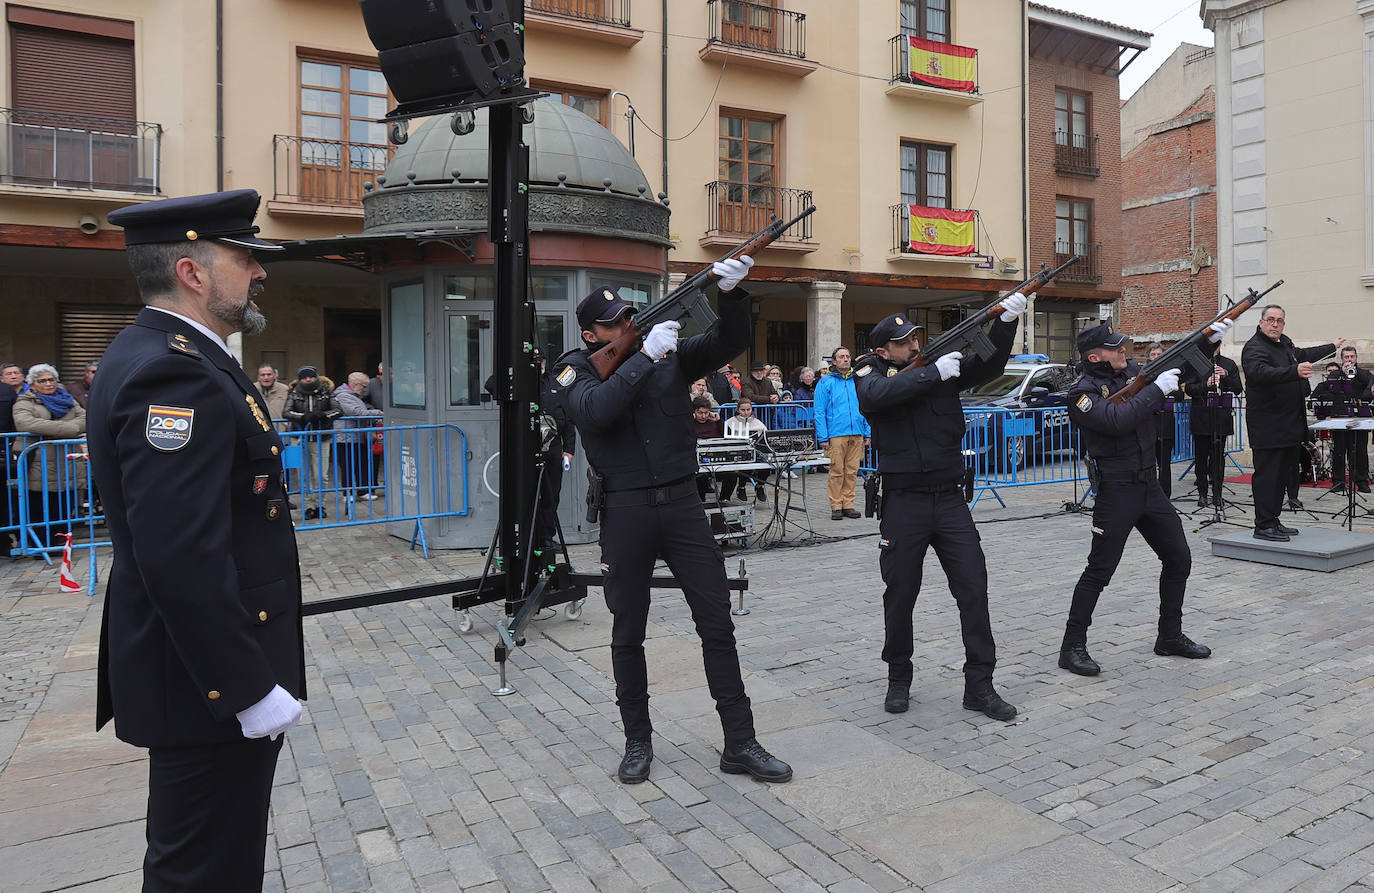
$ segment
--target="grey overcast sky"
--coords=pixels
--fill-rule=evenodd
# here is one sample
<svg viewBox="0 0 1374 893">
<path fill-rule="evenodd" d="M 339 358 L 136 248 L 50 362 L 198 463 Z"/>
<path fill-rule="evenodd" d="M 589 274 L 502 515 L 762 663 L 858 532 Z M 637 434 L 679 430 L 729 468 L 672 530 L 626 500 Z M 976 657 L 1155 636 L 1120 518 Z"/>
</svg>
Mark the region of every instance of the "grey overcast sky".
<svg viewBox="0 0 1374 893">
<path fill-rule="evenodd" d="M 1203 27 L 1199 12 L 1201 4 L 1198 0 L 1073 0 L 1034 0 L 1042 5 L 1082 14 L 1132 28 L 1152 33 L 1151 48 L 1134 61 L 1121 77 L 1121 99 L 1127 99 L 1182 42 L 1207 46 L 1213 46 L 1213 33 Z"/>
</svg>

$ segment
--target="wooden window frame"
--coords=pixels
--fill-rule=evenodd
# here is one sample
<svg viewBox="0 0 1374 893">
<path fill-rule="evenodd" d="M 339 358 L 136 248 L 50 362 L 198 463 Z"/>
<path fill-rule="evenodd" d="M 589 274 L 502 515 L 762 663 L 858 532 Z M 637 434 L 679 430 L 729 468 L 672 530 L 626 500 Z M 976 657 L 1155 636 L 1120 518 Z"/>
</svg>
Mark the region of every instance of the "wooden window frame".
<svg viewBox="0 0 1374 893">
<path fill-rule="evenodd" d="M 933 37 L 929 34 L 928 16 L 930 11 L 928 7 L 929 0 L 899 0 L 899 33 L 903 36 L 915 36 L 925 39 L 934 40 L 949 44 L 953 44 L 953 0 L 945 0 L 945 10 L 946 30 Z M 902 14 L 903 10 L 912 10 L 917 21 L 914 27 L 902 23 Z"/>
<path fill-rule="evenodd" d="M 380 62 L 374 57 L 315 51 L 305 47 L 295 47 L 295 130 L 298 141 L 298 178 L 297 193 L 316 203 L 356 205 L 364 193 L 364 183 L 375 179 L 384 169 L 395 150 L 383 134 L 381 142 L 356 142 L 351 139 L 351 123 L 358 120 L 376 124 L 375 119 L 351 114 L 351 97 L 355 95 L 381 99 L 388 107 L 395 102 L 389 89 L 383 94 L 352 90 L 349 73 L 356 69 L 381 74 Z M 340 74 L 339 88 L 307 84 L 304 69 L 306 63 L 338 67 Z M 334 93 L 339 97 L 339 113 L 308 111 L 304 108 L 304 93 L 306 89 Z M 338 120 L 339 138 L 305 136 L 303 124 L 306 116 Z M 334 158 L 330 144 L 338 144 L 338 157 Z M 306 151 L 311 141 L 318 141 L 313 151 Z"/>
<path fill-rule="evenodd" d="M 530 85 L 532 89 L 559 94 L 559 99 L 562 104 L 572 106 L 567 100 L 569 95 L 585 99 L 594 99 L 601 103 L 601 113 L 599 117 L 590 116 L 603 127 L 609 129 L 610 101 L 610 90 L 564 82 L 532 79 Z"/>
<path fill-rule="evenodd" d="M 1053 128 L 1057 144 L 1081 149 L 1086 148 L 1092 134 L 1093 111 L 1092 94 L 1085 91 L 1056 86 L 1054 96 L 1054 117 Z M 1084 99 L 1084 111 L 1082 115 L 1083 129 L 1081 133 L 1073 128 L 1076 116 L 1072 106 L 1072 100 L 1075 96 Z M 1067 143 L 1058 143 L 1058 135 L 1060 131 L 1058 124 L 1058 116 L 1061 110 L 1065 113 L 1067 124 L 1066 132 Z M 1075 146 L 1072 139 L 1079 135 L 1083 141 L 1082 145 Z M 1066 103 L 1061 107 L 1060 100 L 1062 95 Z"/>
<path fill-rule="evenodd" d="M 717 229 L 723 232 L 756 232 L 767 224 L 782 202 L 779 190 L 784 188 L 783 171 L 785 116 L 754 110 L 720 107 L 717 117 L 717 154 L 716 179 L 721 185 L 716 201 Z M 739 162 L 742 166 L 742 180 L 727 179 L 722 170 L 723 165 L 737 162 L 725 152 L 724 141 L 736 139 L 722 134 L 726 119 L 739 119 L 742 123 L 740 140 L 743 144 Z M 750 164 L 766 164 L 749 160 L 749 145 L 751 144 L 772 145 L 772 160 L 766 163 L 771 171 L 771 183 L 755 183 L 749 179 Z M 748 136 L 749 123 L 767 123 L 772 129 L 772 141 L 753 139 Z M 772 200 L 766 203 L 754 202 L 750 190 L 765 187 L 772 190 Z M 729 199 L 734 186 L 740 187 L 741 198 L 736 201 Z"/>
<path fill-rule="evenodd" d="M 1056 222 L 1055 247 L 1057 251 L 1060 243 L 1058 236 L 1058 222 L 1062 220 L 1069 220 L 1069 251 L 1086 255 L 1089 250 L 1088 246 L 1094 244 L 1095 214 L 1094 203 L 1092 199 L 1075 196 L 1061 195 L 1056 195 L 1056 213 L 1055 218 Z M 1073 238 L 1074 222 L 1080 219 L 1073 213 L 1077 204 L 1086 207 L 1086 215 L 1083 219 L 1086 224 L 1086 239 L 1081 243 L 1077 243 Z M 1070 206 L 1070 217 L 1061 217 L 1057 206 L 1059 202 L 1068 202 Z"/>
<path fill-rule="evenodd" d="M 901 192 L 903 205 L 914 204 L 930 207 L 941 207 L 937 205 L 930 205 L 927 189 L 927 180 L 929 173 L 927 169 L 927 150 L 943 150 L 946 156 L 946 173 L 947 191 L 945 208 L 951 209 L 956 208 L 953 197 L 954 175 L 953 167 L 955 146 L 946 144 L 914 140 L 902 139 L 899 143 L 899 191 L 901 187 L 901 176 L 909 169 L 904 167 L 901 158 L 901 150 L 905 148 L 915 148 L 917 158 L 916 177 L 918 189 L 917 201 L 908 201 L 908 193 Z"/>
</svg>

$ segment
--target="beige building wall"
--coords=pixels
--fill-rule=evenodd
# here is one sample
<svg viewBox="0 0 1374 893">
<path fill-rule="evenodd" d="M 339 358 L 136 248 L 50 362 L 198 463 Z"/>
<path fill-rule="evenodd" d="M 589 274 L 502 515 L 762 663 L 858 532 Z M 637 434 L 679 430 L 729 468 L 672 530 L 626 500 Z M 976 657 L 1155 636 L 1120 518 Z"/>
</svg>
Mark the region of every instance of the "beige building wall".
<svg viewBox="0 0 1374 893">
<path fill-rule="evenodd" d="M 1285 285 L 1273 297 L 1287 308 L 1288 334 L 1298 344 L 1322 343 L 1340 335 L 1356 343 L 1368 360 L 1374 335 L 1374 311 L 1369 304 L 1374 283 L 1374 204 L 1370 166 L 1374 148 L 1371 112 L 1374 107 L 1374 5 L 1364 0 L 1276 0 L 1242 3 L 1232 0 L 1205 0 L 1204 21 L 1216 33 L 1217 89 L 1219 290 L 1233 297 L 1283 278 Z M 1237 344 L 1253 335 L 1257 314 L 1252 309 L 1236 328 Z"/>
</svg>

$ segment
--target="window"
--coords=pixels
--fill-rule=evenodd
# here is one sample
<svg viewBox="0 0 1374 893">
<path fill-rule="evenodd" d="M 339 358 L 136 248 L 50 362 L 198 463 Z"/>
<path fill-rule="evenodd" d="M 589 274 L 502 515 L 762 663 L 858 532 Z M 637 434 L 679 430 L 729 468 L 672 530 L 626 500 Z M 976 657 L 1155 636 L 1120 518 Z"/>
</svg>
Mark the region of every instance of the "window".
<svg viewBox="0 0 1374 893">
<path fill-rule="evenodd" d="M 386 114 L 388 103 L 387 84 L 378 69 L 348 63 L 301 58 L 299 62 L 300 84 L 300 116 L 299 123 L 301 172 L 299 195 L 307 201 L 352 203 L 361 199 L 364 182 L 373 180 L 386 166 L 392 154 L 386 135 L 386 125 L 377 121 Z"/>
<path fill-rule="evenodd" d="M 900 150 L 902 204 L 942 208 L 950 208 L 950 186 L 952 147 L 902 141 Z"/>
<path fill-rule="evenodd" d="M 583 112 L 603 126 L 607 126 L 608 94 L 593 89 L 544 83 L 536 81 L 531 83 L 534 89 L 549 93 L 551 97 L 564 104 Z"/>
<path fill-rule="evenodd" d="M 1085 148 L 1089 137 L 1090 123 L 1090 107 L 1088 94 L 1057 88 L 1055 92 L 1055 140 L 1057 145 L 1078 148 Z"/>
<path fill-rule="evenodd" d="M 947 43 L 951 43 L 950 12 L 950 0 L 901 0 L 900 6 L 901 32 L 902 36 L 914 36 L 925 39 Z"/>
<path fill-rule="evenodd" d="M 765 360 L 781 369 L 785 382 L 793 369 L 806 363 L 806 326 L 805 322 L 779 321 L 768 321 L 766 325 L 766 339 Z"/>
<path fill-rule="evenodd" d="M 81 378 L 88 364 L 99 360 L 114 337 L 127 326 L 132 324 L 142 308 L 138 305 L 93 305 L 58 303 L 59 329 L 57 366 L 62 381 L 71 381 Z"/>
<path fill-rule="evenodd" d="M 1034 326 L 1034 352 L 1045 354 L 1052 362 L 1065 363 L 1072 367 L 1077 361 L 1075 339 L 1080 326 L 1078 311 L 1036 311 Z M 1094 319 L 1090 321 L 1094 324 L 1098 321 Z"/>
<path fill-rule="evenodd" d="M 752 0 L 742 3 L 737 0 L 723 0 L 721 34 L 723 42 L 734 45 L 768 50 L 776 47 L 777 41 L 773 23 L 776 0 Z"/>
<path fill-rule="evenodd" d="M 1063 197 L 1056 199 L 1056 252 L 1064 254 L 1077 253 L 1086 255 L 1091 241 L 1091 203 L 1085 200 Z"/>
<path fill-rule="evenodd" d="M 777 160 L 781 121 L 746 113 L 733 113 L 720 116 L 719 175 L 720 187 L 717 193 L 717 229 L 726 232 L 754 232 L 764 227 L 777 209 L 778 199 L 776 187 L 779 183 Z"/>
<path fill-rule="evenodd" d="M 391 289 L 389 329 L 391 370 L 390 379 L 391 395 L 387 405 L 395 407 L 425 408 L 425 326 L 424 285 L 418 282 L 393 285 Z"/>
</svg>

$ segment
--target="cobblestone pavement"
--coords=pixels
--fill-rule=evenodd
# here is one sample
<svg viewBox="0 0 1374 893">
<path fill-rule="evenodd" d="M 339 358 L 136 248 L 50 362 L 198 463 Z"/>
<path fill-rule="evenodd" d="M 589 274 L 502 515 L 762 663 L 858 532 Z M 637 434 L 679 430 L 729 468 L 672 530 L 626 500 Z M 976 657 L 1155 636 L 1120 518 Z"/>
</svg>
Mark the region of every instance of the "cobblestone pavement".
<svg viewBox="0 0 1374 893">
<path fill-rule="evenodd" d="M 476 609 L 470 633 L 442 598 L 311 617 L 306 622 L 310 699 L 303 723 L 288 734 L 274 793 L 266 888 L 291 891 L 590 890 L 979 891 L 1374 890 L 1374 757 L 1368 750 L 1374 694 L 1374 630 L 1368 622 L 1368 566 L 1323 575 L 1211 557 L 1205 537 L 1185 518 L 1194 556 L 1184 628 L 1216 651 L 1211 661 L 1154 657 L 1158 562 L 1137 537 L 1100 604 L 1088 643 L 1104 674 L 1085 680 L 1055 667 L 1065 610 L 1091 538 L 1088 516 L 1057 512 L 1072 491 L 1052 486 L 1005 491 L 1006 509 L 988 498 L 975 509 L 989 563 L 999 691 L 1022 711 L 1013 725 L 962 710 L 958 616 L 933 557 L 916 615 L 916 675 L 910 712 L 885 714 L 875 521 L 816 521 L 825 543 L 747 553 L 749 615 L 736 618 L 742 660 L 762 742 L 797 768 L 793 783 L 770 787 L 717 770 L 719 734 L 686 604 L 671 590 L 656 591 L 647 644 L 656 739 L 651 781 L 623 787 L 613 777 L 623 741 L 609 677 L 608 615 L 596 589 L 579 616 L 539 620 L 510 662 L 511 697 L 492 696 L 495 604 Z M 146 769 L 141 752 L 93 730 L 94 662 L 101 600 L 56 594 L 56 570 L 25 560 L 0 567 L 0 854 L 5 890 L 138 890 Z M 439 553 L 427 560 L 372 528 L 301 535 L 308 599 L 470 575 L 481 566 L 473 551 Z M 573 548 L 579 570 L 596 567 L 595 546 Z"/>
</svg>

